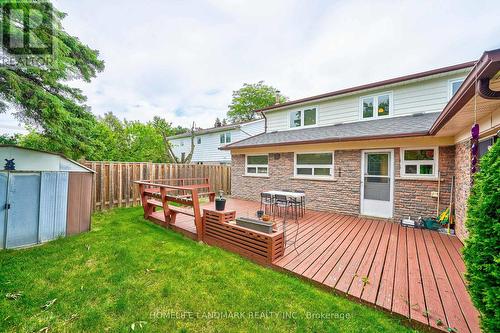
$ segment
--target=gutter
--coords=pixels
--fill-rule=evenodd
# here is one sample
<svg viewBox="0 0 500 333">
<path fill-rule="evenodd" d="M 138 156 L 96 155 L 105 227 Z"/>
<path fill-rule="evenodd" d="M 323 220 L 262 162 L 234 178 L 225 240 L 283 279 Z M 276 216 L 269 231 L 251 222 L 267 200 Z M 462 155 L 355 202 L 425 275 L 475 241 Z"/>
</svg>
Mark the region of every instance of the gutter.
<svg viewBox="0 0 500 333">
<path fill-rule="evenodd" d="M 265 133 L 267 132 L 267 118 L 265 114 L 265 112 L 262 112 L 261 114 L 265 120 L 264 134 Z"/>
<path fill-rule="evenodd" d="M 500 49 L 484 52 L 457 92 L 448 103 L 443 110 L 430 129 L 428 134 L 434 135 L 454 116 L 465 106 L 468 101 L 474 97 L 479 88 L 477 82 L 489 81 L 500 69 Z M 489 98 L 486 96 L 481 96 L 484 98 Z"/>
</svg>

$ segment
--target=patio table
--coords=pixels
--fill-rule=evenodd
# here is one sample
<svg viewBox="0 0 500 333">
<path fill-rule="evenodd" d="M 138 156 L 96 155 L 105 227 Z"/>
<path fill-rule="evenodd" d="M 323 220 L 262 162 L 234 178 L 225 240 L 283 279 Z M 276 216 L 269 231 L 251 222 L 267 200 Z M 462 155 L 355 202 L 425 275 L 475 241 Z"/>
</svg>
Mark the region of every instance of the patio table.
<svg viewBox="0 0 500 333">
<path fill-rule="evenodd" d="M 273 196 L 277 195 L 281 195 L 286 196 L 290 198 L 301 199 L 299 198 L 305 197 L 305 193 L 297 192 L 280 191 L 276 190 L 270 190 L 272 191 L 268 191 L 262 192 L 268 194 L 269 194 Z"/>
<path fill-rule="evenodd" d="M 295 192 L 283 191 L 275 190 L 272 190 L 263 192 L 264 193 L 272 195 L 273 197 L 276 195 L 282 195 L 287 197 L 288 198 L 292 198 L 296 200 L 301 200 L 305 197 L 305 193 L 301 192 Z M 282 225 L 284 236 L 285 247 L 287 247 L 287 242 L 286 223 L 287 225 L 286 216 L 286 212 L 283 220 Z M 298 231 L 298 225 L 297 216 L 295 216 L 297 222 L 296 235 L 297 237 Z M 294 247 L 295 245 L 295 240 L 293 243 Z M 295 239 L 296 241 L 296 236 Z"/>
</svg>

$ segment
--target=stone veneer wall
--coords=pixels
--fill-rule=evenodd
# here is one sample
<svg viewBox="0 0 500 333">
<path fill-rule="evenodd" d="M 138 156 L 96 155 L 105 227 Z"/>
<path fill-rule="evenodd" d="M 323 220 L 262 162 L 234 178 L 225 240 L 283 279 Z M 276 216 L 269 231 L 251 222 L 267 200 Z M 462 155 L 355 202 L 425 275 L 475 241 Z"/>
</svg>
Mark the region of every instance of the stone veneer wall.
<svg viewBox="0 0 500 333">
<path fill-rule="evenodd" d="M 470 141 L 465 141 L 456 144 L 455 149 L 455 193 L 454 191 L 455 199 L 455 233 L 463 242 L 468 235 L 465 225 L 467 205 L 467 201 L 470 191 Z"/>
<path fill-rule="evenodd" d="M 325 180 L 311 180 L 293 179 L 294 156 L 293 152 L 274 154 L 269 154 L 269 177 L 260 177 L 244 176 L 245 170 L 245 155 L 232 155 L 231 181 L 232 197 L 260 201 L 260 193 L 267 190 L 280 189 L 305 190 L 308 209 L 331 211 L 348 214 L 359 215 L 360 209 L 361 150 L 337 150 L 334 156 L 334 167 L 335 179 L 331 181 Z M 410 215 L 415 219 L 421 216 L 435 216 L 438 199 L 431 197 L 431 192 L 437 191 L 438 182 L 433 180 L 409 180 L 400 178 L 400 149 L 396 147 L 395 153 L 394 218 L 397 222 L 403 217 Z M 439 168 L 441 172 L 441 196 L 440 211 L 449 204 L 451 177 L 454 173 L 455 160 L 454 155 L 454 147 L 439 147 Z"/>
<path fill-rule="evenodd" d="M 359 214 L 360 172 L 360 150 L 344 150 L 334 152 L 335 168 L 335 180 L 331 181 L 323 180 L 305 180 L 293 179 L 294 153 L 269 154 L 269 177 L 264 178 L 258 177 L 244 176 L 245 170 L 245 155 L 233 155 L 231 171 L 231 189 L 233 197 L 251 200 L 260 200 L 260 193 L 267 190 L 285 189 L 302 190 L 306 192 L 307 207 L 314 210 L 333 211 L 349 214 Z"/>
<path fill-rule="evenodd" d="M 426 217 L 436 216 L 437 208 L 437 198 L 431 196 L 431 192 L 437 192 L 440 187 L 440 196 L 439 211 L 443 211 L 449 205 L 451 185 L 451 180 L 454 173 L 454 146 L 439 147 L 439 152 L 438 169 L 440 173 L 441 182 L 439 187 L 438 180 L 424 180 L 406 179 L 400 177 L 400 149 L 395 149 L 395 176 L 396 178 L 394 192 L 394 218 L 399 221 L 401 218 L 411 216 L 412 219 L 416 219 L 421 216 Z"/>
</svg>

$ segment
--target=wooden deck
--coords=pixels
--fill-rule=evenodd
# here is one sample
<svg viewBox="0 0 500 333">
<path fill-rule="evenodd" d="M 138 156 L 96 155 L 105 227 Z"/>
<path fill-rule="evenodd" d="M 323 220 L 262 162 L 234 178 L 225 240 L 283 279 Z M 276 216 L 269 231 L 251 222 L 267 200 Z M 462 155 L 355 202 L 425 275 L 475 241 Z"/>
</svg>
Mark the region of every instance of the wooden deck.
<svg viewBox="0 0 500 333">
<path fill-rule="evenodd" d="M 446 331 L 448 327 L 454 328 L 459 332 L 480 332 L 478 314 L 471 301 L 466 289 L 464 276 L 465 268 L 460 252 L 462 245 L 458 238 L 424 230 L 409 229 L 388 221 L 324 212 L 309 211 L 299 221 L 298 233 L 296 223 L 290 223 L 287 228 L 288 240 L 296 238 L 296 243 L 287 247 L 284 256 L 273 262 L 273 266 L 314 282 L 339 293 L 439 330 Z M 229 199 L 226 206 L 227 210 L 237 210 L 237 216 L 252 216 L 259 207 L 259 203 L 234 199 Z M 196 231 L 192 217 L 182 215 L 177 218 L 175 229 L 194 239 Z M 202 208 L 213 208 L 213 203 L 202 205 Z"/>
</svg>

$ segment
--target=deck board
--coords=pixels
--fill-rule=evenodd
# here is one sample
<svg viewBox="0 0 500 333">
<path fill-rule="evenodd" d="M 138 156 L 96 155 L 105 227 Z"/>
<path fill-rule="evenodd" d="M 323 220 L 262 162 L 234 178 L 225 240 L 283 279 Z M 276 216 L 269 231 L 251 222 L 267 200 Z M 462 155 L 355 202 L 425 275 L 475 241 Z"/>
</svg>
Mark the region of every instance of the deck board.
<svg viewBox="0 0 500 333">
<path fill-rule="evenodd" d="M 329 288 L 362 300 L 366 303 L 373 304 L 380 308 L 409 318 L 413 321 L 444 331 L 449 327 L 456 328 L 458 332 L 480 332 L 478 312 L 474 307 L 467 292 L 464 275 L 465 267 L 461 254 L 462 244 L 456 237 L 426 230 L 408 229 L 392 222 L 326 212 L 307 211 L 304 217 L 299 219 L 296 243 L 287 247 L 284 256 L 272 262 L 274 267 L 322 284 Z M 228 199 L 225 207 L 229 210 L 236 210 L 238 216 L 252 216 L 261 206 L 256 202 L 234 199 Z M 176 224 L 172 228 L 192 238 L 196 237 L 196 228 L 192 217 L 178 214 Z M 286 228 L 289 239 L 294 238 L 298 225 L 290 220 Z M 164 217 L 162 212 L 156 212 L 154 216 L 160 220 Z M 201 207 L 213 209 L 213 203 L 207 203 Z M 276 216 L 276 224 L 280 224 L 282 220 Z M 442 321 L 442 325 L 437 325 L 438 320 Z"/>
<path fill-rule="evenodd" d="M 369 277 L 368 277 L 371 266 L 376 253 L 376 249 L 377 249 L 383 227 L 383 223 L 377 223 L 378 225 L 366 251 L 363 253 L 363 257 L 357 270 L 354 276 L 348 293 L 352 296 L 360 298 L 364 288 L 366 287 L 370 287 Z"/>
<path fill-rule="evenodd" d="M 408 260 L 407 253 L 407 238 L 406 229 L 398 226 L 398 239 L 395 274 L 394 283 L 394 288 L 392 306 L 392 311 L 409 318 L 409 306 L 408 283 L 408 269 L 407 264 Z"/>
</svg>

